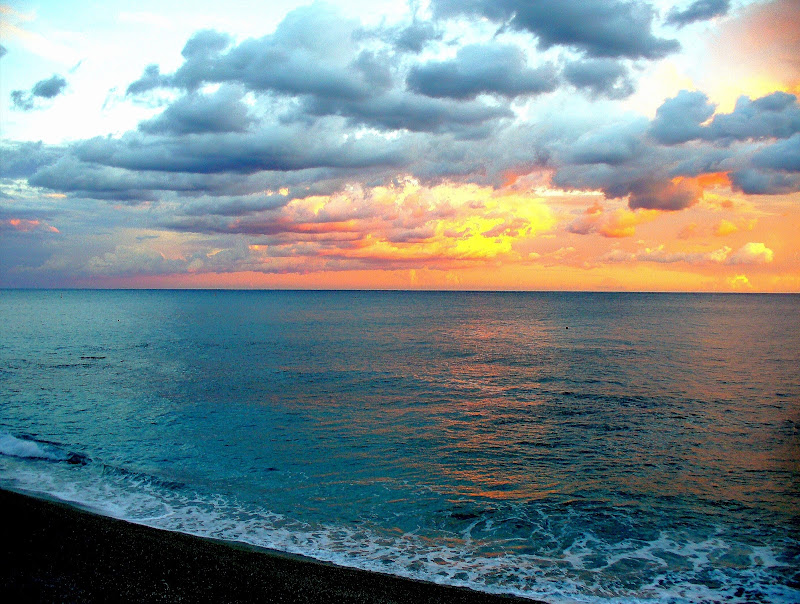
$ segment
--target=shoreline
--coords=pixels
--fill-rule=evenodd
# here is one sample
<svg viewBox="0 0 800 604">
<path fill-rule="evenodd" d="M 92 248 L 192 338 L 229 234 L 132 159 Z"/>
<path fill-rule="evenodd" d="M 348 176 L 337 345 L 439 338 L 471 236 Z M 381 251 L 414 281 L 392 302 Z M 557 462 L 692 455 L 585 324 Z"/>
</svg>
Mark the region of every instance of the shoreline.
<svg viewBox="0 0 800 604">
<path fill-rule="evenodd" d="M 495 603 L 546 604 L 540 601 L 508 595 L 498 595 L 336 565 L 296 555 L 158 529 L 93 513 L 57 501 L 0 489 L 0 511 L 5 522 L 0 575 L 4 593 L 14 601 L 54 602 L 59 601 L 88 602 L 93 601 L 186 602 L 310 602 L 395 603 L 448 602 L 468 604 Z"/>
</svg>

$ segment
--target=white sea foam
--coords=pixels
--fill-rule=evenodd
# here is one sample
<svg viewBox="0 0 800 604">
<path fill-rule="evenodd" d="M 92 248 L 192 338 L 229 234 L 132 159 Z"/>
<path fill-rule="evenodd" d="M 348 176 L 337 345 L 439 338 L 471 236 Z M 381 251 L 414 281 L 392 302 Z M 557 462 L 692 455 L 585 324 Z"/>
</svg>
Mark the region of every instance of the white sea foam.
<svg viewBox="0 0 800 604">
<path fill-rule="evenodd" d="M 20 439 L 5 433 L 0 433 L 0 454 L 3 455 L 21 458 L 57 460 L 58 461 L 67 459 L 67 455 L 55 448 L 44 443 L 41 443 L 30 440 Z"/>
<path fill-rule="evenodd" d="M 750 559 L 750 568 L 738 571 L 741 579 L 759 587 L 771 602 L 800 602 L 798 591 L 774 585 L 762 575 L 769 566 L 777 564 L 774 552 L 765 547 L 752 547 L 730 544 L 717 535 L 694 543 L 664 534 L 650 541 L 633 541 L 611 546 L 586 533 L 559 557 L 545 557 L 509 552 L 487 555 L 480 550 L 480 543 L 473 538 L 435 541 L 414 533 L 386 534 L 365 526 L 312 525 L 228 497 L 172 487 L 156 479 L 95 464 L 78 468 L 65 464 L 42 464 L 40 454 L 27 454 L 4 458 L 0 464 L 0 482 L 16 490 L 42 494 L 106 515 L 157 528 L 257 546 L 302 555 L 341 565 L 486 591 L 547 600 L 555 604 L 685 604 L 701 601 L 747 602 L 749 597 L 724 584 L 725 568 L 719 563 L 713 565 L 710 559 L 734 548 Z M 660 568 L 650 583 L 635 589 L 611 589 L 598 578 L 626 560 L 640 560 Z M 702 572 L 718 574 L 722 586 L 715 589 L 691 580 Z M 31 442 L 13 438 L 0 441 L 14 450 L 36 451 Z M 603 563 L 592 562 L 591 555 L 601 551 Z M 681 561 L 677 568 L 670 564 L 670 555 Z"/>
</svg>

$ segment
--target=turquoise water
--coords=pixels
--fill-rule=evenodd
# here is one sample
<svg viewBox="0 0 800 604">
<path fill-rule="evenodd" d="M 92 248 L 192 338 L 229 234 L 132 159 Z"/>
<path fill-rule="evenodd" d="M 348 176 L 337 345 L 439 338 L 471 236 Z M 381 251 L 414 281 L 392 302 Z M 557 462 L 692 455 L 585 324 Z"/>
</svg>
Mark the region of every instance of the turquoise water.
<svg viewBox="0 0 800 604">
<path fill-rule="evenodd" d="M 5 291 L 0 295 L 0 486 L 50 496 L 102 513 L 157 527 L 254 544 L 382 572 L 559 602 L 800 602 L 800 296 L 549 293 L 113 291 Z"/>
</svg>

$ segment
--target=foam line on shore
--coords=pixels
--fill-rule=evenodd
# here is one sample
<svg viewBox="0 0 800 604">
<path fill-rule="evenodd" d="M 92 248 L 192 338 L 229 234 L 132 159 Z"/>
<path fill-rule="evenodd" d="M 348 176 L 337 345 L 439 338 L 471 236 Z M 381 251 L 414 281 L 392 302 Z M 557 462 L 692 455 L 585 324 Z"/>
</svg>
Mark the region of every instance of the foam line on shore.
<svg viewBox="0 0 800 604">
<path fill-rule="evenodd" d="M 292 555 L 156 529 L 98 515 L 55 502 L 0 489 L 0 509 L 7 520 L 7 537 L 3 540 L 1 577 L 7 594 L 15 601 L 96 601 L 103 599 L 136 601 L 315 602 L 321 601 L 394 603 L 429 602 L 484 603 L 517 602 L 530 604 L 533 600 L 490 594 L 339 566 Z"/>
</svg>

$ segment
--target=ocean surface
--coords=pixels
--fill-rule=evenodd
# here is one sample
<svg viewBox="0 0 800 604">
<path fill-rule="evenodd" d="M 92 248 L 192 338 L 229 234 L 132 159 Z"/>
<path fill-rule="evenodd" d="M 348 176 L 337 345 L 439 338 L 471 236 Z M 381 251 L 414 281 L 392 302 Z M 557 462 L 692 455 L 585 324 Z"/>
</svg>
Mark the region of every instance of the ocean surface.
<svg viewBox="0 0 800 604">
<path fill-rule="evenodd" d="M 272 548 L 365 569 L 561 603 L 800 602 L 800 295 L 165 291 L 26 291 L 0 290 L 0 487 L 59 499 L 96 512 L 160 528 Z"/>
</svg>

